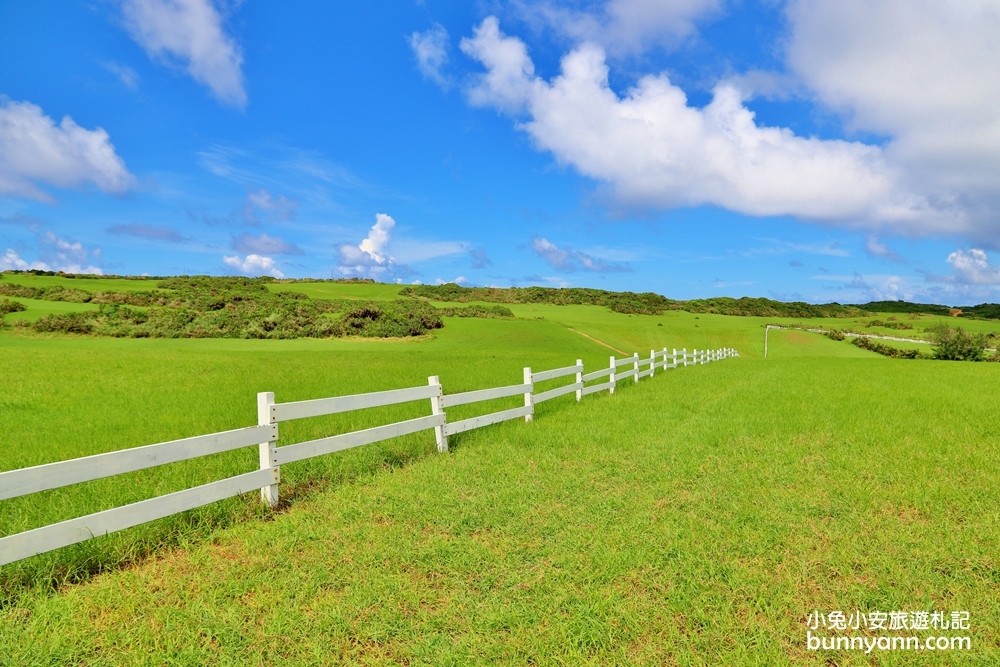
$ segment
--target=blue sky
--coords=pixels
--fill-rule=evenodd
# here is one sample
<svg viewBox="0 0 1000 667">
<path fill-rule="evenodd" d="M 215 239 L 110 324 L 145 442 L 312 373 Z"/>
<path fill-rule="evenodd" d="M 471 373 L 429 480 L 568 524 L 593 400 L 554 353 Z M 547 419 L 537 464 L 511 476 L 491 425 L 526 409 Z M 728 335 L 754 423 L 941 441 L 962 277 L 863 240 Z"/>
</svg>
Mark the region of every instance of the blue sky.
<svg viewBox="0 0 1000 667">
<path fill-rule="evenodd" d="M 747 295 L 821 302 L 903 298 L 956 305 L 1000 300 L 1000 49 L 1000 10 L 994 2 L 923 0 L 637 0 L 522 2 L 276 3 L 197 0 L 6 3 L 0 7 L 0 267 L 116 273 L 373 277 L 384 282 L 570 286 L 658 292 L 674 298 Z"/>
</svg>

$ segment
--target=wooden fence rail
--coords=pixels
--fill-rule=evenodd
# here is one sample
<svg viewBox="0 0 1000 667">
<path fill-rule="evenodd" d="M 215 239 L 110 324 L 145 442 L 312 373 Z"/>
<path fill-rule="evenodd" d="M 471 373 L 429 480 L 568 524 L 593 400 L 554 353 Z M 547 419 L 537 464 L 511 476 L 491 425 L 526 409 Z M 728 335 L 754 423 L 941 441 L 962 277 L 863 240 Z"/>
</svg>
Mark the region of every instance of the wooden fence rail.
<svg viewBox="0 0 1000 667">
<path fill-rule="evenodd" d="M 571 366 L 537 372 L 525 367 L 521 384 L 444 395 L 438 376 L 428 377 L 428 385 L 369 393 L 275 404 L 273 392 L 258 393 L 258 425 L 25 468 L 0 473 L 0 501 L 72 485 L 251 446 L 259 447 L 259 470 L 0 538 L 0 561 L 2 565 L 259 489 L 263 502 L 273 507 L 278 501 L 281 465 L 426 430 L 434 430 L 438 451 L 448 452 L 448 436 L 520 417 L 531 422 L 536 404 L 575 392 L 577 402 L 584 396 L 606 390 L 613 394 L 618 381 L 631 377 L 635 380 L 654 375 L 656 369 L 669 369 L 739 356 L 735 349 L 679 351 L 663 349 L 641 359 L 637 353 L 619 360 L 612 356 L 608 367 L 585 374 L 582 359 Z M 420 400 L 430 400 L 430 415 L 408 420 L 279 447 L 278 423 Z M 524 405 L 448 423 L 446 408 L 510 397 L 524 395 Z M 572 382 L 536 393 L 535 384 L 572 376 Z M 606 378 L 604 382 L 587 385 Z"/>
</svg>

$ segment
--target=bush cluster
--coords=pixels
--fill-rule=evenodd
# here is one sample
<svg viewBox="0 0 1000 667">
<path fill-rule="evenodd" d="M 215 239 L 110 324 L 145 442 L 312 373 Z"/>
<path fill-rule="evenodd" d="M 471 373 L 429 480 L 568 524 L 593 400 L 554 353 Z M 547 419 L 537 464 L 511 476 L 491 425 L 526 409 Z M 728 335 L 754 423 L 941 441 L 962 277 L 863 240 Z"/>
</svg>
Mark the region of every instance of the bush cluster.
<svg viewBox="0 0 1000 667">
<path fill-rule="evenodd" d="M 825 335 L 829 338 L 836 341 L 842 341 L 845 339 L 845 335 L 842 331 L 835 329 L 827 331 Z"/>
<path fill-rule="evenodd" d="M 739 299 L 725 297 L 684 301 L 676 301 L 654 293 L 615 292 L 586 288 L 546 288 L 542 287 L 514 288 L 491 288 L 463 287 L 453 284 L 404 287 L 399 294 L 439 301 L 456 302 L 483 301 L 497 303 L 544 303 L 556 305 L 593 305 L 604 306 L 617 313 L 659 315 L 669 310 L 683 310 L 688 312 L 743 316 L 816 318 L 821 317 L 849 318 L 872 314 L 855 307 L 836 304 L 813 305 L 802 302 L 786 303 L 769 299 L 744 297 Z"/>
<path fill-rule="evenodd" d="M 405 287 L 400 291 L 400 295 L 420 297 L 436 301 L 457 302 L 484 301 L 494 303 L 515 303 L 519 304 L 540 303 L 559 305 L 596 305 L 608 307 L 615 312 L 627 314 L 649 314 L 658 315 L 673 308 L 676 302 L 654 293 L 614 292 L 588 288 L 552 288 L 538 287 L 516 288 L 462 287 L 453 283 L 441 285 L 426 285 Z"/>
<path fill-rule="evenodd" d="M 911 330 L 914 328 L 912 324 L 904 322 L 892 321 L 884 321 L 877 319 L 870 321 L 866 324 L 867 328 L 879 327 L 898 330 Z"/>
<path fill-rule="evenodd" d="M 0 298 L 0 317 L 13 312 L 20 312 L 26 310 L 26 307 L 20 302 L 5 298 Z"/>
<path fill-rule="evenodd" d="M 952 328 L 944 324 L 927 329 L 935 343 L 934 358 L 944 360 L 981 361 L 986 359 L 986 348 L 990 337 L 986 334 L 975 334 L 967 332 L 960 327 Z"/>
<path fill-rule="evenodd" d="M 902 349 L 883 344 L 873 339 L 863 336 L 861 336 L 853 339 L 852 343 L 861 348 L 869 350 L 888 357 L 908 359 L 927 358 L 919 350 L 913 349 Z"/>
<path fill-rule="evenodd" d="M 443 308 L 437 309 L 438 314 L 442 316 L 449 316 L 467 318 L 502 319 L 511 319 L 515 316 L 509 308 L 500 305 L 492 306 L 486 306 L 478 304 L 465 307 L 459 307 Z"/>
<path fill-rule="evenodd" d="M 162 293 L 94 293 L 87 302 L 100 304 L 96 311 L 49 315 L 34 322 L 30 328 L 39 333 L 63 333 L 132 338 L 224 338 L 269 339 L 318 338 L 348 336 L 375 337 L 414 337 L 443 326 L 440 316 L 428 303 L 412 300 L 373 302 L 315 300 L 296 292 L 271 292 L 266 286 L 272 279 L 194 277 L 166 278 L 157 285 Z M 63 298 L 67 290 L 45 293 Z"/>
</svg>

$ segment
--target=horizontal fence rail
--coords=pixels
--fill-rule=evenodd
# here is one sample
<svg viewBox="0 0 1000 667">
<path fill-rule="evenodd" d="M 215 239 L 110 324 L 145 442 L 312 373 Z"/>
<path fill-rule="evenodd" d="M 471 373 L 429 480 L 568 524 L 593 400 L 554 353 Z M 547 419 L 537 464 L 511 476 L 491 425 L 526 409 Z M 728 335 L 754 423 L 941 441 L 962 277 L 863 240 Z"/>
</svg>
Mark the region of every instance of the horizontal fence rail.
<svg viewBox="0 0 1000 667">
<path fill-rule="evenodd" d="M 256 445 L 259 452 L 259 469 L 248 473 L 7 536 L 0 537 L 0 566 L 259 489 L 262 500 L 272 507 L 278 503 L 281 465 L 428 430 L 434 431 L 438 452 L 448 452 L 448 436 L 514 419 L 532 420 L 536 404 L 574 393 L 578 402 L 585 396 L 606 390 L 613 394 L 619 381 L 631 377 L 636 382 L 664 370 L 740 356 L 735 349 L 669 351 L 665 348 L 640 359 L 638 353 L 619 359 L 611 357 L 607 367 L 585 374 L 582 359 L 571 366 L 535 372 L 525 367 L 521 384 L 444 395 L 438 376 L 431 376 L 425 386 L 275 404 L 273 392 L 258 393 L 258 425 L 19 469 L 0 473 L 0 501 Z M 428 399 L 431 415 L 278 447 L 278 423 L 411 402 Z M 448 423 L 446 408 L 523 395 L 524 405 Z M 535 393 L 536 384 L 562 378 L 573 381 Z"/>
</svg>

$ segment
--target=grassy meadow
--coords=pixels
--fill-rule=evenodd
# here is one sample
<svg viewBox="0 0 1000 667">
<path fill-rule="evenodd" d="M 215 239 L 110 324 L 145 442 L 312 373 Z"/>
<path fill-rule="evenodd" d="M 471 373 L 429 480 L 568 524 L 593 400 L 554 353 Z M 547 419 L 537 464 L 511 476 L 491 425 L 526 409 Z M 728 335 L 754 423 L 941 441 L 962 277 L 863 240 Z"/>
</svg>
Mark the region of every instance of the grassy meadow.
<svg viewBox="0 0 1000 667">
<path fill-rule="evenodd" d="M 991 665 L 1000 663 L 1000 517 L 996 492 L 1000 471 L 1000 364 L 887 359 L 849 344 L 801 331 L 770 331 L 768 359 L 762 359 L 766 319 L 672 312 L 659 316 L 616 314 L 597 306 L 513 305 L 516 320 L 447 319 L 444 328 L 411 340 L 217 340 L 113 339 L 0 331 L 0 409 L 8 442 L 0 469 L 10 469 L 257 423 L 255 392 L 274 391 L 279 402 L 419 385 L 438 374 L 447 393 L 520 382 L 523 365 L 542 370 L 584 360 L 588 371 L 606 365 L 613 348 L 647 355 L 649 349 L 734 346 L 742 357 L 622 383 L 614 396 L 563 397 L 538 406 L 534 422 L 513 421 L 451 437 L 452 452 L 438 456 L 430 431 L 282 467 L 282 504 L 274 513 L 261 508 L 254 493 L 0 568 L 0 665 L 493 664 L 798 665 Z M 0 536 L 252 470 L 258 455 L 250 448 L 0 503 Z M 949 653 L 808 651 L 805 644 L 806 616 L 814 610 L 969 610 L 973 650 Z M 430 413 L 427 401 L 282 424 L 280 445 Z M 297 284 L 317 298 L 387 298 L 396 286 Z M 448 410 L 450 420 L 518 405 L 515 397 Z M 112 289 L 98 281 L 79 281 L 82 289 Z M 81 310 L 89 304 L 39 303 Z M 962 321 L 994 331 L 997 323 Z"/>
</svg>

